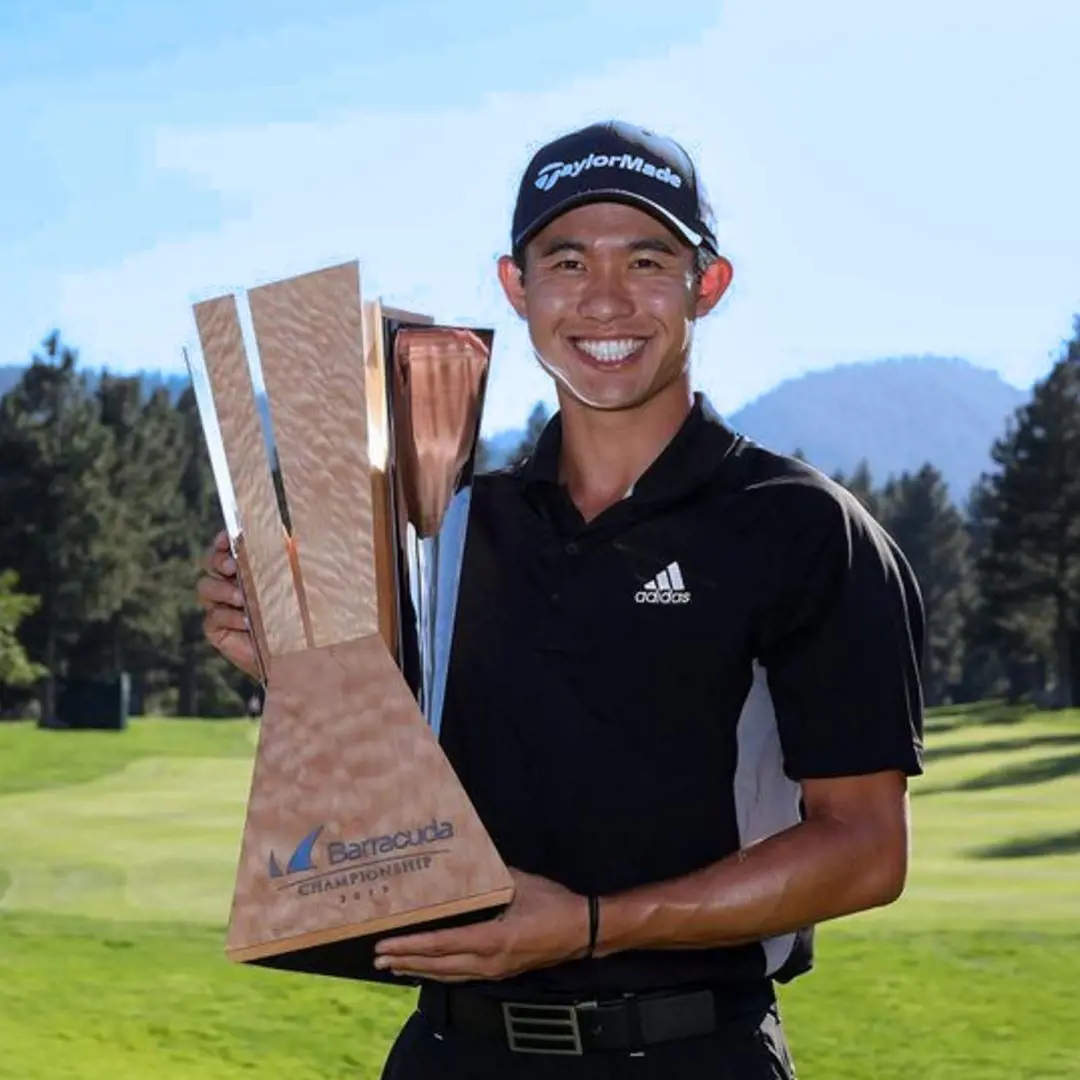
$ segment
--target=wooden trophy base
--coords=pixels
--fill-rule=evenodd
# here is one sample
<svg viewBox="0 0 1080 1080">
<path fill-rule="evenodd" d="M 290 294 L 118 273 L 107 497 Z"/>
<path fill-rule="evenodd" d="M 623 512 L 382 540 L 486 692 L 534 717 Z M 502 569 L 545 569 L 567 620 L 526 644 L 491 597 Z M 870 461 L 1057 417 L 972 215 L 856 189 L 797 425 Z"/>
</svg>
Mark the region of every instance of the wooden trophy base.
<svg viewBox="0 0 1080 1080">
<path fill-rule="evenodd" d="M 278 969 L 379 982 L 410 982 L 373 968 L 374 946 L 382 935 L 477 921 L 495 915 L 513 899 L 512 879 L 379 634 L 272 657 L 226 947 L 230 960 Z"/>
</svg>

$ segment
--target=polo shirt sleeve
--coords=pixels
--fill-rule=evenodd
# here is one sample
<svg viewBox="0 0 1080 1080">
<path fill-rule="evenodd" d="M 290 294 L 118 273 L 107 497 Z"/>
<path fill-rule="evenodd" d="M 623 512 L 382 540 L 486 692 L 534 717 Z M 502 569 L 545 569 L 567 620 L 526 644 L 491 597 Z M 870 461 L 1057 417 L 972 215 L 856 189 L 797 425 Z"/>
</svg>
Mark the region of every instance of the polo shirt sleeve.
<svg viewBox="0 0 1080 1080">
<path fill-rule="evenodd" d="M 919 587 L 912 570 L 897 545 L 852 495 L 825 479 L 791 478 L 772 486 L 774 543 L 770 585 L 758 628 L 757 651 L 773 703 L 786 774 L 795 781 L 898 770 L 911 777 L 922 773 L 923 699 L 920 670 L 924 646 L 925 614 Z"/>
</svg>

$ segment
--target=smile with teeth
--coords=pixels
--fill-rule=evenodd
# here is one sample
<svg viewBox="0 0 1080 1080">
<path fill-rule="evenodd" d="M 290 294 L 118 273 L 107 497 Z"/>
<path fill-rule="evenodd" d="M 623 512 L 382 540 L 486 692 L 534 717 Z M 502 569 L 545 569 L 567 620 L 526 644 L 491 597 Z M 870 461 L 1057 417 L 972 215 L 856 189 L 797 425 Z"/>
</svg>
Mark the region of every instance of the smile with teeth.
<svg viewBox="0 0 1080 1080">
<path fill-rule="evenodd" d="M 604 339 L 575 338 L 574 343 L 577 348 L 593 359 L 602 363 L 618 363 L 624 361 L 640 349 L 648 339 L 642 338 Z"/>
</svg>

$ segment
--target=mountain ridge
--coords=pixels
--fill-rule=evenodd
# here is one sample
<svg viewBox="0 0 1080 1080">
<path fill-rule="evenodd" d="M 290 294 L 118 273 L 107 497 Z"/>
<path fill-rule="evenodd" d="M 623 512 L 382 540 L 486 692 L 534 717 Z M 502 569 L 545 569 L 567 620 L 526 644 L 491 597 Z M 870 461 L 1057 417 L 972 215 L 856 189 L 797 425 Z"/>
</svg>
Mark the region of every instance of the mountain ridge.
<svg viewBox="0 0 1080 1080">
<path fill-rule="evenodd" d="M 788 454 L 799 449 L 810 463 L 827 472 L 852 473 L 865 458 L 876 483 L 905 471 L 914 472 L 928 461 L 940 470 L 955 502 L 962 504 L 982 472 L 990 468 L 993 442 L 1005 433 L 1007 421 L 1028 398 L 1029 392 L 1008 384 L 998 373 L 961 358 L 927 355 L 887 357 L 872 362 L 844 364 L 787 379 L 725 417 L 734 428 L 771 449 Z"/>
</svg>

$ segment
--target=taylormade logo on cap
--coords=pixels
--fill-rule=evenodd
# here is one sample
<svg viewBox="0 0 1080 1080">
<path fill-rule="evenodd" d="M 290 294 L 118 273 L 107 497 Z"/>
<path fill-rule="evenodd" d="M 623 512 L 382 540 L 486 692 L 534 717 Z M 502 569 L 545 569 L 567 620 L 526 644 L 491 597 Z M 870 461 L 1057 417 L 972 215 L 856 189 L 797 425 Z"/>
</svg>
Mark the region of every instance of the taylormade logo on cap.
<svg viewBox="0 0 1080 1080">
<path fill-rule="evenodd" d="M 658 166 L 645 160 L 642 156 L 633 156 L 628 153 L 617 155 L 590 154 L 586 157 L 570 164 L 559 161 L 550 163 L 540 169 L 534 182 L 535 186 L 542 191 L 550 191 L 563 177 L 577 177 L 584 171 L 595 168 L 620 168 L 637 172 L 669 184 L 675 189 L 682 186 L 682 178 L 666 166 Z"/>
</svg>

